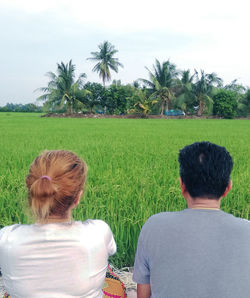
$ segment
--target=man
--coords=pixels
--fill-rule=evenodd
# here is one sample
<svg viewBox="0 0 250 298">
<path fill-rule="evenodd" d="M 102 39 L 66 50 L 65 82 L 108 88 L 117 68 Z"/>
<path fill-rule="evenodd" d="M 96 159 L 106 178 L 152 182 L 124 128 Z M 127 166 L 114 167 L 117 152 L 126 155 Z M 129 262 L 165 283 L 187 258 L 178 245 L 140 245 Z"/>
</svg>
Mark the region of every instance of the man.
<svg viewBox="0 0 250 298">
<path fill-rule="evenodd" d="M 220 210 L 221 199 L 227 195 L 233 185 L 230 179 L 233 164 L 231 156 L 224 148 L 208 142 L 200 142 L 185 147 L 179 152 L 180 174 L 180 185 L 182 193 L 189 208 L 178 212 L 165 212 L 154 215 L 148 219 L 141 231 L 138 242 L 133 278 L 137 285 L 137 297 L 142 298 L 154 297 L 161 298 L 245 298 L 250 297 L 250 222 L 246 220 L 235 217 Z"/>
</svg>

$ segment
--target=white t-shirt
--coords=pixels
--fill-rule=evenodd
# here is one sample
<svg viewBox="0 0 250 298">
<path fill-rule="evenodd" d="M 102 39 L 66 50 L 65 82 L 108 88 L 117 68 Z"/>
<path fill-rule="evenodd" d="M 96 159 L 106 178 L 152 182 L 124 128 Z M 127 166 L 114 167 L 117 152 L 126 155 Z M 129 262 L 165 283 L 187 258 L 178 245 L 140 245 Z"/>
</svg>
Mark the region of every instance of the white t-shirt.
<svg viewBox="0 0 250 298">
<path fill-rule="evenodd" d="M 99 297 L 103 297 L 102 288 L 104 282 L 108 261 L 108 256 L 113 255 L 116 251 L 116 244 L 109 226 L 104 221 L 98 220 L 88 220 L 84 222 L 60 223 L 24 225 L 19 224 L 7 226 L 0 230 L 0 266 L 6 290 L 12 298 L 42 298 Z"/>
</svg>

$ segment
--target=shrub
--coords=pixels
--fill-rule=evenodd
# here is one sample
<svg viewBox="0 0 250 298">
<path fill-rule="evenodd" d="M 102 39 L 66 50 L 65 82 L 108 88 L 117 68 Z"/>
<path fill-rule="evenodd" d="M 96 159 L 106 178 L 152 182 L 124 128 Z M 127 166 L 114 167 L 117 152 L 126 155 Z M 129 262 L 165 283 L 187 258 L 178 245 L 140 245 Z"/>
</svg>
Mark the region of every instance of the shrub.
<svg viewBox="0 0 250 298">
<path fill-rule="evenodd" d="M 231 119 L 235 117 L 237 110 L 237 103 L 236 99 L 235 92 L 228 90 L 221 89 L 213 98 L 214 102 L 214 114 L 222 117 L 225 118 Z"/>
</svg>

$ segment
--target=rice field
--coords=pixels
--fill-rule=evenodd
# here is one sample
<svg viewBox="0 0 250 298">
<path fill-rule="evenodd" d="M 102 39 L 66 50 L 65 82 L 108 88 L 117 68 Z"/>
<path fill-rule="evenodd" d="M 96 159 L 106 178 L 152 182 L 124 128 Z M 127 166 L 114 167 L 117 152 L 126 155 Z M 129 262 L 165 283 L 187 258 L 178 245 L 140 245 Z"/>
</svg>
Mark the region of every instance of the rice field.
<svg viewBox="0 0 250 298">
<path fill-rule="evenodd" d="M 30 164 L 35 157 L 45 149 L 64 149 L 73 151 L 87 162 L 89 169 L 88 179 L 84 196 L 79 207 L 74 211 L 74 219 L 79 220 L 84 220 L 88 218 L 96 218 L 105 220 L 112 228 L 118 247 L 118 252 L 111 261 L 118 266 L 133 265 L 138 235 L 141 227 L 149 216 L 157 212 L 181 210 L 186 207 L 184 200 L 181 195 L 178 182 L 178 151 L 186 145 L 196 141 L 210 141 L 226 147 L 233 157 L 235 163 L 232 176 L 233 188 L 229 195 L 222 201 L 222 209 L 237 216 L 249 219 L 250 209 L 250 120 L 203 120 L 181 119 L 176 120 L 154 119 L 97 119 L 41 118 L 39 114 L 30 114 L 0 113 L 0 226 L 8 225 L 19 222 L 29 224 L 32 220 L 28 212 L 26 191 L 24 182 Z"/>
</svg>

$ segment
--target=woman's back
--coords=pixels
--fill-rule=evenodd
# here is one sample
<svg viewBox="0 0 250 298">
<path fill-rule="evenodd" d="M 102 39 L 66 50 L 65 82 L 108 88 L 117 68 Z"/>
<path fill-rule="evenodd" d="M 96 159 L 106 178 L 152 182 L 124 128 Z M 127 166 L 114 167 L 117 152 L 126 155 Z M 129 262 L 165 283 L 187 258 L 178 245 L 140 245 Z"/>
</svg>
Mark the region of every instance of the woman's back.
<svg viewBox="0 0 250 298">
<path fill-rule="evenodd" d="M 87 164 L 72 152 L 62 150 L 44 151 L 32 162 L 26 180 L 29 205 L 35 217 L 36 224 L 30 225 L 15 225 L 6 227 L 0 230 L 0 268 L 2 272 L 4 284 L 7 291 L 12 298 L 40 298 L 89 297 L 103 297 L 102 291 L 107 267 L 108 256 L 114 254 L 116 250 L 116 245 L 111 231 L 108 225 L 100 220 L 88 220 L 84 222 L 71 222 L 72 210 L 78 206 L 83 192 L 87 173 Z"/>
<path fill-rule="evenodd" d="M 24 225 L 15 225 L 6 227 L 0 231 L 0 265 L 6 289 L 12 298 L 33 297 L 31 298 L 42 297 L 102 297 L 102 288 L 107 267 L 108 256 L 114 254 L 116 250 L 116 246 L 109 226 L 104 222 L 100 220 L 88 220 L 84 222 L 59 223 Z"/>
</svg>

